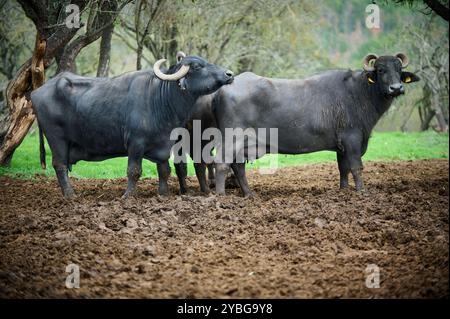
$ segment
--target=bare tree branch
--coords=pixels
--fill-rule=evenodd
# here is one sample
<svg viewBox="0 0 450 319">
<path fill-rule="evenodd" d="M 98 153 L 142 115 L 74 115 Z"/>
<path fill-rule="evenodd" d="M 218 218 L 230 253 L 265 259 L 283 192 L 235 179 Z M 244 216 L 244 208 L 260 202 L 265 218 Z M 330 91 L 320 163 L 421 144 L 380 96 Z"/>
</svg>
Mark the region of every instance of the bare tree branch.
<svg viewBox="0 0 450 319">
<path fill-rule="evenodd" d="M 424 1 L 434 12 L 447 21 L 449 21 L 449 8 L 447 7 L 437 0 L 424 0 Z"/>
</svg>

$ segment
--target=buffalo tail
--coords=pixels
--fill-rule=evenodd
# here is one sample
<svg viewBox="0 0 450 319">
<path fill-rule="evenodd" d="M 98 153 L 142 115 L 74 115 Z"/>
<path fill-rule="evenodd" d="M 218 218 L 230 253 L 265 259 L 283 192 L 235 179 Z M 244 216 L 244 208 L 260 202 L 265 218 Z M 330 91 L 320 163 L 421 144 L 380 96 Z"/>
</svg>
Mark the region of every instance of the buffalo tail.
<svg viewBox="0 0 450 319">
<path fill-rule="evenodd" d="M 42 169 L 46 169 L 46 156 L 44 140 L 44 135 L 40 125 L 38 125 L 39 131 L 39 135 L 40 153 L 40 161 Z"/>
</svg>

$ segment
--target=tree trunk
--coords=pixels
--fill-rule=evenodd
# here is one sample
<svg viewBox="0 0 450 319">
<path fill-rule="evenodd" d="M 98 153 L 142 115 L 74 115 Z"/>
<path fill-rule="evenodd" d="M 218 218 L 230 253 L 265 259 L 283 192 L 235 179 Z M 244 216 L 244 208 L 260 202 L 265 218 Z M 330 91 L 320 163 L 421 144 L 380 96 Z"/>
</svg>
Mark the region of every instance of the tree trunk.
<svg viewBox="0 0 450 319">
<path fill-rule="evenodd" d="M 427 85 L 423 89 L 423 98 L 418 102 L 419 104 L 418 110 L 421 124 L 421 131 L 425 131 L 429 129 L 431 122 L 435 115 L 434 111 L 431 107 L 431 94 L 432 94 Z"/>
<path fill-rule="evenodd" d="M 410 109 L 401 126 L 400 125 L 400 129 L 402 132 L 406 132 L 406 128 L 407 124 L 413 113 L 415 109 L 415 105 L 413 105 Z"/>
<path fill-rule="evenodd" d="M 438 125 L 437 131 L 441 132 L 447 132 L 448 130 L 448 125 L 445 119 L 440 106 L 439 103 L 439 96 L 435 95 L 433 95 L 432 100 L 432 108 L 434 112 Z"/>
<path fill-rule="evenodd" d="M 142 68 L 142 59 L 143 47 L 142 43 L 139 43 L 136 52 L 137 56 L 136 57 L 136 70 L 141 70 Z"/>
<path fill-rule="evenodd" d="M 76 67 L 75 60 L 77 56 L 81 50 L 84 46 L 79 43 L 75 46 L 73 41 L 72 43 L 67 46 L 59 57 L 59 61 L 57 61 L 57 65 L 58 65 L 57 69 L 56 74 L 58 74 L 65 71 L 69 71 L 75 73 L 76 73 Z"/>
<path fill-rule="evenodd" d="M 78 37 L 67 45 L 65 46 L 58 62 L 57 74 L 64 71 L 70 71 L 75 72 L 76 67 L 75 62 L 76 58 L 83 48 L 100 38 L 107 29 L 114 28 L 114 21 L 117 16 L 117 12 L 120 12 L 121 8 L 112 15 L 108 12 L 106 16 L 98 17 L 96 18 L 102 22 L 96 22 L 100 25 L 93 30 L 89 30 L 86 34 Z M 114 5 L 113 9 L 116 10 L 117 6 Z M 122 4 L 124 5 L 127 3 L 126 1 Z M 112 30 L 110 35 L 112 37 Z"/>
<path fill-rule="evenodd" d="M 112 35 L 114 30 L 114 26 L 112 23 L 112 25 L 104 30 L 103 33 L 101 40 L 100 47 L 100 51 L 99 62 L 97 72 L 97 77 L 108 77 L 109 73 L 110 60 L 111 50 L 111 45 Z"/>
<path fill-rule="evenodd" d="M 437 14 L 441 17 L 447 21 L 449 21 L 449 8 L 448 8 L 443 4 L 438 1 L 440 0 L 424 0 L 424 1 L 428 6 L 431 9 Z"/>
<path fill-rule="evenodd" d="M 44 70 L 44 60 L 46 48 L 46 40 L 37 35 L 35 44 L 35 48 L 32 59 L 28 60 L 18 71 L 16 75 L 9 83 L 7 89 L 6 100 L 9 110 L 9 126 L 0 147 L 0 166 L 9 166 L 13 154 L 15 150 L 24 138 L 35 118 L 30 99 L 29 93 L 43 84 L 45 79 Z"/>
<path fill-rule="evenodd" d="M 169 59 L 172 63 L 170 64 L 174 64 L 177 62 L 176 59 L 176 54 L 178 50 L 178 43 L 176 39 L 176 37 L 178 33 L 178 28 L 176 24 L 174 23 L 171 28 L 171 33 L 170 31 L 171 39 L 169 43 L 168 51 L 168 55 Z"/>
<path fill-rule="evenodd" d="M 435 115 L 434 111 L 427 107 L 423 107 L 425 108 L 422 108 L 421 117 L 421 131 L 425 131 L 429 129 L 430 127 L 431 122 Z"/>
</svg>

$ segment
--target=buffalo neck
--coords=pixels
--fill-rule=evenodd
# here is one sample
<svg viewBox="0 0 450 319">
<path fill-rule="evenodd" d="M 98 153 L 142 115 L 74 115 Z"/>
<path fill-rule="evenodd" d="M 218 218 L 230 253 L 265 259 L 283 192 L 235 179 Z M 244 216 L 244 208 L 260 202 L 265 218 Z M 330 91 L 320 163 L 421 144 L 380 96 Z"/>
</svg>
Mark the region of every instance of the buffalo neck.
<svg viewBox="0 0 450 319">
<path fill-rule="evenodd" d="M 381 90 L 378 84 L 370 84 L 367 79 L 367 72 L 362 71 L 360 76 L 358 78 L 360 92 L 363 92 L 362 96 L 363 102 L 360 104 L 363 105 L 363 112 L 362 116 L 364 120 L 365 131 L 370 134 L 370 133 L 381 117 L 389 108 L 393 102 L 393 98 L 385 95 Z M 363 100 L 368 99 L 365 101 Z"/>
<path fill-rule="evenodd" d="M 157 107 L 155 108 L 158 114 L 157 119 L 158 117 L 159 124 L 164 123 L 171 123 L 170 127 L 164 127 L 171 130 L 176 127 L 184 127 L 192 111 L 192 108 L 196 101 L 198 96 L 191 94 L 185 90 L 181 89 L 176 81 L 160 81 L 157 100 L 158 100 Z"/>
</svg>

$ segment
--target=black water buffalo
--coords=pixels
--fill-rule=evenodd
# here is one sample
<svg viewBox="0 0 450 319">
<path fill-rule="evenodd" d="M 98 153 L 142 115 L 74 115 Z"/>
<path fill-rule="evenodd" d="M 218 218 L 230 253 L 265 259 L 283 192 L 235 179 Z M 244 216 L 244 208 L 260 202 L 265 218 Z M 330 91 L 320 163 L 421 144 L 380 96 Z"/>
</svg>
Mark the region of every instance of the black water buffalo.
<svg viewBox="0 0 450 319">
<path fill-rule="evenodd" d="M 328 71 L 302 80 L 269 79 L 248 72 L 237 76 L 233 84 L 222 88 L 216 92 L 213 101 L 213 108 L 219 128 L 224 139 L 226 128 L 274 128 L 278 129 L 278 154 L 299 154 L 325 150 L 337 152 L 337 159 L 340 175 L 340 188 L 348 187 L 348 173 L 352 173 L 357 191 L 363 189 L 361 156 L 366 152 L 369 137 L 372 130 L 379 119 L 389 108 L 395 97 L 404 93 L 403 83 L 411 83 L 420 80 L 415 74 L 401 70 L 408 66 L 408 58 L 400 53 L 394 56 L 379 56 L 370 53 L 363 60 L 364 69 L 359 71 L 345 70 Z M 224 194 L 225 173 L 229 164 L 237 177 L 245 197 L 251 195 L 245 174 L 245 162 L 239 162 L 233 158 L 228 162 L 222 154 L 222 159 L 216 162 L 216 193 Z M 236 147 L 235 154 L 248 152 L 248 143 L 227 143 L 223 138 L 221 150 L 228 154 Z M 267 143 L 263 148 L 269 152 Z M 259 139 L 256 143 L 265 143 Z"/>
<path fill-rule="evenodd" d="M 144 158 L 158 163 L 159 185 L 159 193 L 165 195 L 168 191 L 167 180 L 170 173 L 168 161 L 173 143 L 169 137 L 173 128 L 186 125 L 192 107 L 200 96 L 210 94 L 224 85 L 233 82 L 232 72 L 210 63 L 199 57 L 183 55 L 183 58 L 164 73 L 159 69 L 165 59 L 156 62 L 152 71 L 148 70 L 127 73 L 113 78 L 96 78 L 84 77 L 69 73 L 63 73 L 50 80 L 30 95 L 40 128 L 47 139 L 52 151 L 52 161 L 60 186 L 65 197 L 71 197 L 74 193 L 68 178 L 68 169 L 80 160 L 97 161 L 120 156 L 128 156 L 128 186 L 124 196 L 132 195 L 142 171 L 141 165 Z M 45 159 L 41 140 L 41 162 L 45 167 Z"/>
</svg>

